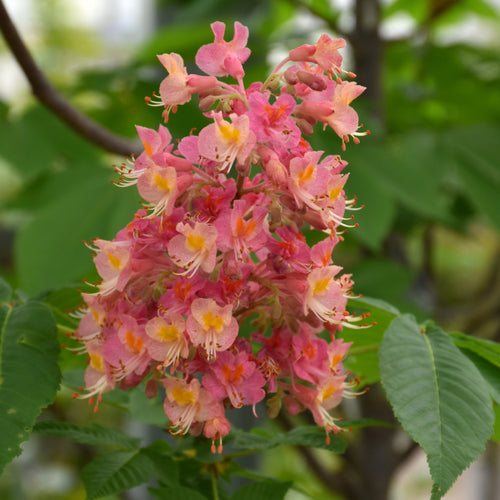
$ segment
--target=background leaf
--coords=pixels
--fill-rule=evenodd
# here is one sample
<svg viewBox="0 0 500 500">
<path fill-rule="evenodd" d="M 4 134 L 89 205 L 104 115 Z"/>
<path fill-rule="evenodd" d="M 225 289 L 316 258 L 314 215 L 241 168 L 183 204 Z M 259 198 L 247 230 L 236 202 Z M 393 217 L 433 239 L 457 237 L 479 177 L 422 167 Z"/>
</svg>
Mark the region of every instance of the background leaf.
<svg viewBox="0 0 500 500">
<path fill-rule="evenodd" d="M 8 283 L 3 279 L 0 276 L 0 304 L 3 303 L 7 302 L 10 300 L 12 293 L 12 289 Z"/>
<path fill-rule="evenodd" d="M 324 429 L 316 426 L 300 426 L 286 433 L 279 433 L 271 435 L 264 433 L 257 429 L 252 432 L 244 433 L 246 432 L 236 433 L 233 445 L 238 449 L 263 450 L 270 449 L 282 444 L 319 448 L 326 449 L 335 453 L 343 453 L 347 446 L 346 441 L 339 436 L 330 434 L 330 443 L 326 444 L 326 435 Z"/>
<path fill-rule="evenodd" d="M 389 304 L 381 300 L 368 297 L 363 297 L 358 299 L 350 299 L 348 306 L 348 310 L 358 316 L 365 314 L 371 315 L 363 322 L 372 325 L 368 328 L 358 330 L 345 328 L 337 335 L 345 340 L 344 341 L 353 343 L 349 351 L 344 365 L 350 370 L 359 378 L 361 386 L 374 383 L 380 379 L 380 373 L 378 363 L 378 350 L 384 333 L 394 318 L 399 315 L 399 311 Z"/>
<path fill-rule="evenodd" d="M 237 490 L 231 498 L 231 500 L 250 500 L 263 499 L 282 500 L 291 486 L 291 482 L 286 482 L 266 480 L 264 481 L 255 482 L 245 485 Z"/>
<path fill-rule="evenodd" d="M 0 304 L 0 472 L 13 458 L 21 453 L 20 444 L 29 438 L 33 425 L 41 410 L 52 402 L 59 386 L 61 376 L 57 362 L 59 350 L 56 326 L 49 308 L 43 304 L 35 301 L 30 301 L 21 306 Z"/>
<path fill-rule="evenodd" d="M 150 488 L 149 490 L 155 500 L 208 500 L 206 496 L 193 489 L 179 485 L 172 485 L 172 486 L 155 489 Z"/>
<path fill-rule="evenodd" d="M 113 494 L 133 488 L 147 482 L 153 475 L 156 471 L 155 467 L 148 456 L 139 450 L 134 451 L 118 451 L 98 456 L 95 460 L 86 465 L 82 471 L 82 478 L 87 494 L 88 500 L 92 500 L 104 496 Z"/>
<path fill-rule="evenodd" d="M 81 240 L 89 241 L 97 237 L 105 239 L 114 237 L 116 232 L 130 220 L 135 210 L 139 208 L 137 195 L 131 191 L 118 188 L 110 184 L 110 173 L 103 169 L 98 169 L 83 182 L 73 186 L 51 204 L 40 211 L 20 231 L 16 241 L 16 262 L 21 287 L 28 293 L 37 293 L 50 288 L 60 287 L 79 280 L 92 268 L 91 253 Z M 53 237 L 47 238 L 47 233 Z"/>
<path fill-rule="evenodd" d="M 111 445 L 133 450 L 139 448 L 140 440 L 132 437 L 116 429 L 106 427 L 96 424 L 92 424 L 85 427 L 65 422 L 49 421 L 43 421 L 35 425 L 34 430 L 42 434 L 64 438 L 78 443 L 97 446 L 106 445 Z"/>
<path fill-rule="evenodd" d="M 450 337 L 438 327 L 430 326 L 422 333 L 413 317 L 405 315 L 394 319 L 384 335 L 379 354 L 382 383 L 397 418 L 408 433 L 426 452 L 431 475 L 434 481 L 432 499 L 441 498 L 465 468 L 484 450 L 486 442 L 492 434 L 493 416 L 492 405 L 487 385 L 475 366 L 453 343 Z"/>
</svg>

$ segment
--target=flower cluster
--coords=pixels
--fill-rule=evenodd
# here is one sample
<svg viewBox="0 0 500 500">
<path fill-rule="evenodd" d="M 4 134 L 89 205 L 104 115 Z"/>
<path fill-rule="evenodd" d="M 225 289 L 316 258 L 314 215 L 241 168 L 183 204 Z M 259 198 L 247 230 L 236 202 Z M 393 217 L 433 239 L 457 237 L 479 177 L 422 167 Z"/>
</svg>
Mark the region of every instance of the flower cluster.
<svg viewBox="0 0 500 500">
<path fill-rule="evenodd" d="M 317 121 L 331 127 L 345 143 L 358 140 L 358 115 L 349 105 L 365 88 L 340 76 L 355 76 L 341 69 L 342 58 L 338 51 L 346 42 L 323 35 L 315 45 L 304 45 L 290 52 L 264 83 L 255 82 L 245 89 L 243 65 L 251 53 L 247 46 L 248 29 L 236 21 L 232 41 L 224 41 L 225 24 L 212 23 L 215 41 L 198 49 L 196 64 L 207 76 L 188 74 L 181 57 L 174 53 L 157 56 L 168 73 L 150 104 L 162 106 L 164 119 L 197 94 L 200 109 L 210 122 L 202 130 L 174 144 L 167 128 L 161 124 L 157 130 L 136 127 L 145 150 L 132 162 L 119 168 L 121 186 L 135 185 L 146 204 L 112 241 L 94 239 L 95 265 L 102 279 L 95 294 L 83 293 L 85 304 L 75 336 L 83 345 L 90 358 L 85 374 L 86 396 L 98 397 L 117 386 L 126 390 L 146 379 L 146 393 L 152 396 L 161 385 L 165 393 L 164 407 L 172 433 L 202 434 L 213 441 L 212 451 L 220 451 L 222 439 L 230 430 L 225 409 L 258 404 L 268 393 L 269 414 L 275 417 L 283 405 L 291 415 L 307 409 L 327 433 L 340 430 L 329 412 L 351 391 L 341 362 L 350 345 L 335 337 L 336 331 L 356 320 L 345 309 L 353 281 L 331 259 L 332 250 L 341 237 L 338 227 L 348 225 L 343 212 L 355 204 L 344 196 L 346 162 L 337 155 L 323 156 L 323 151 L 314 151 L 303 136 L 311 133 Z M 325 238 L 310 247 L 301 231 L 305 226 L 323 232 Z"/>
</svg>

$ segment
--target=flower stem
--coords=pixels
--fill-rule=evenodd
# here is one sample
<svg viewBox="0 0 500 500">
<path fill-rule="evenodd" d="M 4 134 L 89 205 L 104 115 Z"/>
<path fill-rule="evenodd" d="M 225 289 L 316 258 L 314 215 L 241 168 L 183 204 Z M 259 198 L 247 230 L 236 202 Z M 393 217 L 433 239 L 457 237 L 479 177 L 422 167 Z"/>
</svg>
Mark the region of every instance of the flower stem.
<svg viewBox="0 0 500 500">
<path fill-rule="evenodd" d="M 213 497 L 213 500 L 219 500 L 219 494 L 217 484 L 216 472 L 215 467 L 210 468 L 211 481 Z"/>
</svg>

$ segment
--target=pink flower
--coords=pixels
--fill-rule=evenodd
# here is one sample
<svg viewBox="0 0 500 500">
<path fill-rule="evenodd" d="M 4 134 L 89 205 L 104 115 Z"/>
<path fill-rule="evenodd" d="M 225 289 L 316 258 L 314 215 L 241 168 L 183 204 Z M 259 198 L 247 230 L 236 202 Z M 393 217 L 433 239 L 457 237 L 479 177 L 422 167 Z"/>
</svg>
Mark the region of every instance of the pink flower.
<svg viewBox="0 0 500 500">
<path fill-rule="evenodd" d="M 202 345 L 209 360 L 215 358 L 218 352 L 228 349 L 233 343 L 237 336 L 239 327 L 237 321 L 232 315 L 232 304 L 221 307 L 213 299 L 207 298 L 198 298 L 193 300 L 191 307 L 191 313 L 186 322 L 187 332 L 191 341 L 195 346 Z"/>
<path fill-rule="evenodd" d="M 303 158 L 297 157 L 293 158 L 290 162 L 290 166 L 289 189 L 293 194 L 299 209 L 304 204 L 316 211 L 320 209 L 317 203 L 317 199 L 324 194 L 329 175 L 328 169 L 318 164 L 322 152 L 307 152 Z"/>
<path fill-rule="evenodd" d="M 104 240 L 98 239 L 93 242 L 97 254 L 94 260 L 97 270 L 103 279 L 102 283 L 99 287 L 101 293 L 109 293 L 116 289 L 122 291 L 130 276 L 127 272 L 130 267 L 130 252 L 128 242 L 111 242 Z"/>
<path fill-rule="evenodd" d="M 300 131 L 291 116 L 296 104 L 295 99 L 291 96 L 286 94 L 280 95 L 273 104 L 269 104 L 269 96 L 259 92 L 253 92 L 248 99 L 250 110 L 248 114 L 250 121 L 251 130 L 255 133 L 258 142 L 266 142 L 279 149 L 287 149 L 296 146 L 301 136 Z"/>
<path fill-rule="evenodd" d="M 150 356 L 155 360 L 162 362 L 165 368 L 171 365 L 175 368 L 179 358 L 187 358 L 189 351 L 189 347 L 187 339 L 185 335 L 185 319 L 180 315 L 175 313 L 159 317 L 155 317 L 149 320 L 145 326 L 145 331 L 149 338 L 146 342 L 147 349 Z"/>
<path fill-rule="evenodd" d="M 177 175 L 176 170 L 171 166 L 163 168 L 153 164 L 145 170 L 143 174 L 138 178 L 137 185 L 139 193 L 144 199 L 152 204 L 154 208 L 149 217 L 162 213 L 167 216 L 171 214 L 175 203 L 178 192 L 177 185 Z"/>
<path fill-rule="evenodd" d="M 198 423 L 203 422 L 214 415 L 219 408 L 217 402 L 209 392 L 201 386 L 197 379 L 192 379 L 189 383 L 182 379 L 176 378 L 167 378 L 162 381 L 166 391 L 166 397 L 164 401 L 164 409 L 166 414 L 170 420 L 173 434 L 185 434 L 189 431 L 191 427 Z"/>
<path fill-rule="evenodd" d="M 215 224 L 218 229 L 218 246 L 223 251 L 234 250 L 236 258 L 242 262 L 250 258 L 250 252 L 258 251 L 266 243 L 268 236 L 268 224 L 267 217 L 268 213 L 266 209 L 262 207 L 256 207 L 254 208 L 245 201 L 240 199 L 234 201 L 232 210 L 226 210 L 218 219 Z"/>
<path fill-rule="evenodd" d="M 297 116 L 305 116 L 323 123 L 330 126 L 343 141 L 348 142 L 348 136 L 355 134 L 359 127 L 358 115 L 350 105 L 353 99 L 359 96 L 366 88 L 353 82 L 349 82 L 343 81 L 335 86 L 332 100 L 327 101 L 318 96 L 310 96 L 296 107 L 296 112 Z"/>
<path fill-rule="evenodd" d="M 228 173 L 235 160 L 243 165 L 248 158 L 256 142 L 255 134 L 250 129 L 250 123 L 247 115 L 239 116 L 235 114 L 230 115 L 231 123 L 223 119 L 222 113 L 214 113 L 214 122 L 201 130 L 198 139 L 198 150 L 200 155 L 219 164 L 219 170 Z"/>
<path fill-rule="evenodd" d="M 107 338 L 102 347 L 102 355 L 107 364 L 112 365 L 112 376 L 115 381 L 122 381 L 128 377 L 128 386 L 137 385 L 141 380 L 151 359 L 147 352 L 145 344 L 145 334 L 143 328 L 139 325 L 134 317 L 130 315 L 123 315 L 116 322 L 110 330 Z M 136 384 L 129 384 L 133 379 Z"/>
<path fill-rule="evenodd" d="M 244 405 L 251 404 L 255 414 L 255 405 L 265 397 L 265 392 L 262 387 L 265 385 L 266 381 L 254 362 L 250 360 L 247 352 L 243 351 L 237 353 L 226 351 L 220 353 L 215 361 L 210 363 L 208 372 L 203 375 L 203 384 L 216 399 L 222 399 L 228 397 L 233 407 L 238 408 Z"/>
<path fill-rule="evenodd" d="M 329 376 L 314 388 L 310 388 L 297 383 L 290 391 L 297 400 L 304 406 L 311 411 L 314 420 L 317 425 L 325 428 L 327 433 L 333 432 L 336 433 L 341 430 L 335 422 L 339 420 L 333 417 L 329 412 L 341 402 L 343 395 L 343 391 L 345 376 Z"/>
<path fill-rule="evenodd" d="M 327 34 L 322 34 L 316 45 L 308 45 L 306 44 L 290 51 L 289 56 L 291 61 L 303 62 L 304 61 L 313 62 L 317 64 L 325 71 L 330 74 L 342 72 L 341 65 L 342 61 L 342 57 L 338 51 L 338 49 L 345 47 L 346 43 L 344 39 L 336 39 L 332 40 Z"/>
<path fill-rule="evenodd" d="M 308 325 L 300 325 L 302 327 L 294 337 L 292 343 L 295 356 L 295 360 L 293 364 L 293 368 L 297 376 L 301 379 L 311 383 L 316 384 L 322 380 L 328 372 L 328 353 L 327 351 L 328 345 L 326 341 L 316 336 L 306 329 Z"/>
<path fill-rule="evenodd" d="M 192 94 L 211 89 L 217 85 L 217 80 L 213 77 L 188 74 L 181 56 L 175 53 L 158 55 L 158 58 L 169 74 L 161 83 L 159 89 L 161 101 L 167 108 L 164 114 L 165 119 L 167 120 L 169 111 L 172 109 L 175 111 L 176 106 L 184 104 L 190 101 Z"/>
<path fill-rule="evenodd" d="M 325 267 L 312 269 L 307 279 L 309 287 L 304 305 L 305 314 L 310 310 L 321 320 L 328 323 L 340 323 L 344 318 L 344 313 L 347 300 L 343 293 L 342 289 L 334 277 L 341 269 L 341 267 L 332 265 Z"/>
<path fill-rule="evenodd" d="M 217 77 L 224 76 L 231 76 L 235 78 L 240 78 L 244 76 L 244 71 L 242 65 L 248 58 L 250 54 L 250 50 L 246 46 L 248 38 L 248 28 L 237 22 L 234 23 L 234 38 L 229 42 L 224 41 L 225 24 L 221 22 L 215 22 L 210 25 L 215 36 L 215 41 L 210 44 L 202 46 L 198 51 L 196 57 L 196 63 L 200 69 L 206 73 Z"/>
<path fill-rule="evenodd" d="M 212 272 L 215 266 L 217 249 L 216 246 L 217 230 L 214 226 L 207 223 L 195 222 L 194 227 L 189 224 L 179 223 L 176 228 L 179 234 L 171 239 L 168 245 L 168 252 L 173 261 L 180 267 L 184 268 L 183 274 L 193 275 L 199 268 L 208 273 Z"/>
<path fill-rule="evenodd" d="M 112 367 L 105 359 L 102 352 L 102 346 L 91 342 L 86 344 L 86 348 L 89 355 L 89 363 L 85 371 L 84 379 L 87 390 L 85 397 L 90 398 L 95 395 L 100 395 L 113 389 L 115 385 L 115 382 L 112 376 Z"/>
</svg>

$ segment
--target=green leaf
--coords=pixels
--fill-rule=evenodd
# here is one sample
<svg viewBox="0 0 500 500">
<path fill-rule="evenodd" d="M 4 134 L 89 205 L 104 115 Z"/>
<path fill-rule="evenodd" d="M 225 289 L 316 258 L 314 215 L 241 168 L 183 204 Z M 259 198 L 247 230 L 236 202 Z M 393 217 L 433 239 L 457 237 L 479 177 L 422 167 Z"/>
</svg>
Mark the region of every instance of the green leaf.
<svg viewBox="0 0 500 500">
<path fill-rule="evenodd" d="M 91 253 L 81 240 L 89 241 L 96 237 L 109 239 L 131 219 L 134 211 L 138 208 L 137 201 L 137 194 L 132 191 L 117 188 L 109 182 L 109 172 L 102 169 L 86 180 L 69 189 L 51 204 L 38 212 L 36 216 L 20 230 L 15 246 L 16 264 L 22 289 L 30 293 L 37 293 L 50 288 L 57 288 L 80 280 L 92 267 Z"/>
<path fill-rule="evenodd" d="M 148 398 L 145 394 L 144 387 L 140 386 L 131 390 L 128 408 L 133 420 L 150 425 L 155 425 L 159 427 L 165 427 L 167 420 L 163 406 L 163 402 L 159 396 L 151 398 Z"/>
<path fill-rule="evenodd" d="M 386 332 L 379 352 L 382 383 L 395 414 L 405 430 L 426 452 L 431 475 L 434 481 L 432 500 L 441 498 L 465 468 L 484 450 L 486 442 L 492 434 L 493 412 L 488 386 L 474 365 L 453 343 L 449 335 L 439 328 L 432 325 L 422 332 L 412 316 L 405 315 L 395 318 Z"/>
<path fill-rule="evenodd" d="M 103 496 L 115 494 L 136 487 L 150 480 L 156 470 L 154 465 L 146 454 L 142 453 L 140 449 L 136 451 L 117 451 L 107 454 L 98 456 L 97 458 L 85 466 L 82 471 L 82 478 L 87 494 L 87 500 L 92 500 Z"/>
<path fill-rule="evenodd" d="M 498 443 L 500 443 L 500 407 L 498 404 L 494 406 L 495 418 L 494 430 L 493 434 L 492 439 Z"/>
<path fill-rule="evenodd" d="M 397 201 L 414 213 L 427 219 L 446 222 L 448 218 L 445 201 L 442 195 L 441 189 L 444 173 L 440 152 L 435 136 L 431 134 L 422 132 L 405 134 L 379 143 L 365 143 L 362 148 L 350 148 L 341 156 L 352 164 L 350 168 L 353 172 L 359 168 L 363 175 L 367 175 L 375 190 L 383 189 L 377 195 L 379 203 L 386 203 L 385 197 Z M 377 203 L 373 203 L 366 211 L 377 210 Z M 363 196 L 358 196 L 359 203 L 364 204 Z M 386 224 L 390 221 L 382 220 L 376 223 Z M 346 188 L 351 192 L 349 186 L 350 178 Z M 387 216 L 394 217 L 393 211 Z M 358 193 L 352 192 L 351 196 Z"/>
<path fill-rule="evenodd" d="M 65 328 L 69 331 L 73 331 L 78 327 L 79 319 L 68 314 L 79 307 L 82 303 L 82 299 L 81 295 L 76 289 L 80 287 L 80 283 L 77 287 L 65 287 L 48 292 L 45 296 L 43 302 L 49 306 L 56 321 L 59 327 Z"/>
<path fill-rule="evenodd" d="M 300 426 L 286 433 L 279 433 L 272 435 L 265 435 L 260 431 L 242 432 L 236 433 L 233 445 L 236 449 L 265 450 L 270 449 L 282 444 L 298 446 L 313 447 L 324 449 L 337 453 L 343 453 L 347 445 L 345 441 L 337 435 L 330 435 L 330 444 L 326 443 L 326 435 L 324 429 L 316 426 Z"/>
<path fill-rule="evenodd" d="M 497 366 L 491 363 L 486 359 L 466 349 L 461 349 L 462 352 L 472 361 L 483 377 L 483 378 L 490 388 L 491 397 L 500 405 L 500 371 Z"/>
<path fill-rule="evenodd" d="M 278 434 L 273 441 L 278 444 L 287 444 L 297 446 L 314 447 L 328 450 L 337 453 L 343 453 L 347 447 L 347 443 L 343 439 L 336 435 L 329 435 L 329 445 L 326 441 L 326 435 L 324 429 L 316 426 L 300 426 L 286 433 Z"/>
<path fill-rule="evenodd" d="M 9 302 L 11 298 L 12 294 L 12 289 L 10 285 L 1 277 L 0 278 L 0 304 Z"/>
<path fill-rule="evenodd" d="M 173 486 L 164 487 L 156 489 L 149 488 L 149 490 L 155 500 L 208 500 L 207 497 L 195 490 L 190 488 L 178 485 L 171 485 Z"/>
<path fill-rule="evenodd" d="M 492 341 L 483 339 L 457 332 L 454 332 L 450 334 L 454 342 L 459 348 L 471 351 L 487 360 L 495 366 L 500 368 L 500 344 Z"/>
<path fill-rule="evenodd" d="M 495 125 L 481 124 L 463 128 L 451 130 L 444 136 L 444 145 L 455 158 L 454 164 L 457 168 L 463 194 L 468 197 L 476 207 L 493 225 L 500 232 L 500 201 L 498 194 L 500 187 L 500 169 L 497 152 L 494 146 L 500 133 L 500 127 Z"/>
<path fill-rule="evenodd" d="M 358 330 L 345 328 L 337 334 L 347 342 L 352 342 L 353 344 L 349 350 L 348 355 L 345 361 L 345 366 L 355 374 L 359 378 L 361 385 L 372 384 L 380 379 L 380 374 L 378 364 L 378 357 L 377 353 L 384 333 L 394 318 L 399 315 L 399 311 L 391 305 L 381 300 L 368 297 L 364 297 L 357 299 L 350 299 L 348 309 L 352 315 L 354 313 L 358 316 L 369 314 L 365 322 L 372 325 L 368 328 Z"/>
<path fill-rule="evenodd" d="M 418 22 L 422 22 L 425 18 L 428 12 L 429 4 L 428 0 L 415 2 L 414 0 L 396 0 L 384 7 L 383 15 L 385 19 L 395 14 L 398 14 L 402 12 L 409 15 L 413 18 Z"/>
<path fill-rule="evenodd" d="M 97 424 L 92 424 L 86 427 L 64 422 L 52 421 L 43 421 L 35 425 L 34 431 L 48 435 L 64 438 L 78 443 L 97 446 L 102 445 L 111 445 L 133 450 L 138 448 L 140 443 L 140 439 L 132 437 L 118 430 L 101 426 Z"/>
<path fill-rule="evenodd" d="M 179 468 L 177 460 L 174 460 L 171 455 L 172 449 L 165 441 L 157 441 L 149 446 L 142 449 L 142 453 L 148 456 L 156 467 L 156 477 L 162 481 L 162 483 L 167 483 L 169 486 L 179 484 Z"/>
<path fill-rule="evenodd" d="M 13 458 L 21 453 L 20 444 L 28 439 L 35 421 L 43 408 L 52 403 L 60 383 L 60 371 L 57 363 L 59 351 L 56 326 L 50 310 L 44 304 L 34 301 L 29 301 L 21 306 L 0 306 L 0 472 Z"/>
<path fill-rule="evenodd" d="M 361 210 L 354 212 L 354 222 L 360 226 L 348 233 L 348 237 L 354 237 L 366 246 L 375 251 L 380 250 L 383 242 L 391 230 L 397 211 L 396 203 L 393 197 L 387 195 L 387 191 L 377 170 L 373 168 L 369 155 L 363 155 L 361 149 L 356 156 L 351 153 L 353 157 L 348 180 L 346 190 L 350 198 L 356 196 L 359 201 L 359 206 L 364 206 Z"/>
<path fill-rule="evenodd" d="M 286 482 L 266 480 L 257 482 L 250 483 L 238 489 L 231 498 L 231 500 L 250 500 L 263 499 L 282 500 L 291 486 L 292 482 Z"/>
</svg>

